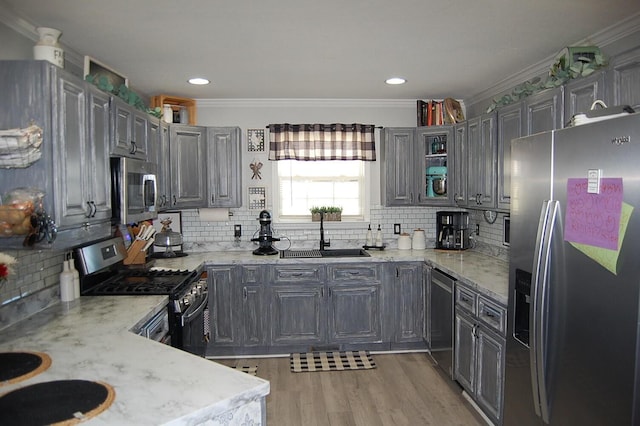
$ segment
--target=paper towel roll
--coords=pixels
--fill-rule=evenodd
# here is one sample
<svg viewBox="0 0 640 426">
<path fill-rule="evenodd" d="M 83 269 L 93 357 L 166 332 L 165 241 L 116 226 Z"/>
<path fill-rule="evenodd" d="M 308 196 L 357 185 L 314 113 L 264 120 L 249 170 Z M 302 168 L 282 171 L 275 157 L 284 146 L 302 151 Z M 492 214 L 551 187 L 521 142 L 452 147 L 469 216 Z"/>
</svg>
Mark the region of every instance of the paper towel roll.
<svg viewBox="0 0 640 426">
<path fill-rule="evenodd" d="M 229 208 L 200 208 L 199 211 L 199 217 L 201 221 L 214 222 L 218 222 L 229 221 Z"/>
</svg>

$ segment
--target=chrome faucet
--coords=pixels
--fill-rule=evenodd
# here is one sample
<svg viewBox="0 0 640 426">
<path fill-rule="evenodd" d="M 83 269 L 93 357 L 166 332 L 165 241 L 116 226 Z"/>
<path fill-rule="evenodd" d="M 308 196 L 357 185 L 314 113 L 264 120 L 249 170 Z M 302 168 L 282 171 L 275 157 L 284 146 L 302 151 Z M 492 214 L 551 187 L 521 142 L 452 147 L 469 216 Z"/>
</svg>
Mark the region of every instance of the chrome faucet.
<svg viewBox="0 0 640 426">
<path fill-rule="evenodd" d="M 323 224 L 324 212 L 320 212 L 320 249 L 321 251 L 330 246 L 330 238 L 325 241 L 324 234 L 324 229 Z"/>
</svg>

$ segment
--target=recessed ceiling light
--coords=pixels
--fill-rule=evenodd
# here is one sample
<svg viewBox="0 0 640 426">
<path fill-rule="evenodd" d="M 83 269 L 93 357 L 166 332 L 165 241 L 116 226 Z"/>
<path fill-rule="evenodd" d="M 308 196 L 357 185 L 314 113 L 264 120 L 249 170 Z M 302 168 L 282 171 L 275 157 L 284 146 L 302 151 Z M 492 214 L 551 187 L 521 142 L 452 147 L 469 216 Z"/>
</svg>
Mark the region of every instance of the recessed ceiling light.
<svg viewBox="0 0 640 426">
<path fill-rule="evenodd" d="M 406 83 L 406 79 L 399 77 L 394 77 L 387 79 L 385 82 L 388 84 L 393 85 L 397 85 Z"/>
<path fill-rule="evenodd" d="M 198 77 L 196 78 L 192 78 L 188 80 L 189 83 L 195 85 L 205 85 L 210 83 L 211 82 L 207 79 Z"/>
</svg>

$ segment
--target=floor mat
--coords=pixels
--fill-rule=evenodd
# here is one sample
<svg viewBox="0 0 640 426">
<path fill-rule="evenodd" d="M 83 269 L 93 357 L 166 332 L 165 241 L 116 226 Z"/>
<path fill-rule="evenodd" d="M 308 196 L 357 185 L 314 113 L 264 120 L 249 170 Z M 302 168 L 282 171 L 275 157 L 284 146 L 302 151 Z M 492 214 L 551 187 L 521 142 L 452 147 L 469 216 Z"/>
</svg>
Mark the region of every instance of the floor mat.
<svg viewBox="0 0 640 426">
<path fill-rule="evenodd" d="M 322 352 L 294 353 L 290 355 L 290 368 L 292 372 L 336 371 L 351 370 L 370 369 L 377 368 L 373 360 L 368 351 L 324 351 Z"/>
<path fill-rule="evenodd" d="M 256 376 L 257 374 L 257 366 L 243 366 L 237 365 L 232 367 L 239 371 L 241 371 L 251 375 Z"/>
</svg>

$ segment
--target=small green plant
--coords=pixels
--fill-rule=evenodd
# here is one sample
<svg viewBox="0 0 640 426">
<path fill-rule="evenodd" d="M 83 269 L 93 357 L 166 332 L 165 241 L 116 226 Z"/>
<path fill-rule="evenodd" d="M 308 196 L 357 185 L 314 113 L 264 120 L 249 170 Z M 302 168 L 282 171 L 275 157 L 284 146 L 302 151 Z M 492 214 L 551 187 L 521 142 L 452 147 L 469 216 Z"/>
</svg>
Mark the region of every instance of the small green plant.
<svg viewBox="0 0 640 426">
<path fill-rule="evenodd" d="M 85 78 L 86 81 L 93 84 L 101 90 L 114 95 L 117 96 L 128 104 L 131 105 L 137 109 L 159 118 L 162 116 L 162 112 L 161 107 L 149 108 L 138 94 L 130 90 L 126 85 L 122 84 L 116 88 L 104 75 L 97 78 L 97 75 L 87 75 Z"/>
<path fill-rule="evenodd" d="M 319 207 L 317 206 L 313 206 L 309 209 L 312 214 L 327 213 L 341 213 L 343 209 L 341 208 L 343 207 L 331 206 L 323 206 Z"/>
</svg>

